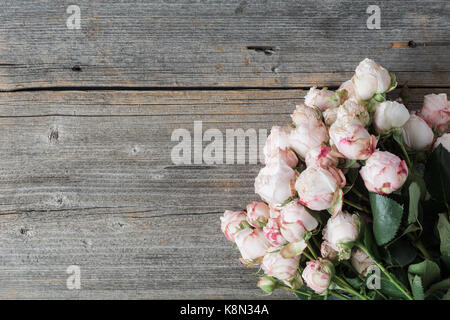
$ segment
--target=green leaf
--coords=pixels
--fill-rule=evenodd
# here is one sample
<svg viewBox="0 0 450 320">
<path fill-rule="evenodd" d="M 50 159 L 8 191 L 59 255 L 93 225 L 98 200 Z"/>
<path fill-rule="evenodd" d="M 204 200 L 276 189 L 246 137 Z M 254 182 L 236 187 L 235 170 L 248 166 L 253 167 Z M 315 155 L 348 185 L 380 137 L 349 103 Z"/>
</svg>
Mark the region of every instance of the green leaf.
<svg viewBox="0 0 450 320">
<path fill-rule="evenodd" d="M 426 260 L 421 263 L 410 265 L 408 269 L 408 273 L 413 276 L 416 275 L 420 276 L 422 280 L 423 287 L 426 288 L 433 283 L 440 279 L 440 269 L 438 265 L 434 262 L 430 260 Z"/>
<path fill-rule="evenodd" d="M 413 295 L 415 300 L 424 300 L 425 298 L 425 296 L 422 283 L 421 277 L 417 275 L 412 279 L 411 283 L 411 287 Z"/>
<path fill-rule="evenodd" d="M 421 192 L 419 184 L 416 182 L 412 182 L 409 186 L 408 190 L 409 192 L 409 205 L 408 220 L 408 224 L 410 224 L 414 223 L 418 221 L 419 203 Z"/>
<path fill-rule="evenodd" d="M 380 253 L 379 253 L 377 245 L 375 244 L 373 232 L 373 224 L 369 223 L 365 226 L 364 231 L 364 240 L 363 238 L 365 248 L 367 248 L 369 252 L 373 255 L 375 259 L 380 259 Z"/>
<path fill-rule="evenodd" d="M 441 213 L 443 214 L 439 214 L 439 218 L 437 224 L 437 229 L 439 234 L 440 242 L 440 250 L 442 255 L 448 254 L 450 251 L 450 224 L 447 217 L 447 214 Z"/>
<path fill-rule="evenodd" d="M 408 240 L 404 238 L 401 238 L 389 245 L 387 249 L 391 257 L 394 261 L 396 263 L 403 267 L 413 262 L 417 255 L 416 249 L 412 246 Z"/>
<path fill-rule="evenodd" d="M 450 197 L 450 166 L 448 165 L 450 162 L 450 153 L 440 144 L 432 153 L 427 161 L 424 178 L 427 185 L 428 190 L 432 197 L 437 200 L 448 204 Z"/>
<path fill-rule="evenodd" d="M 386 91 L 389 92 L 393 90 L 397 87 L 398 83 L 396 79 L 396 77 L 394 73 L 389 72 L 391 79 L 391 83 L 389 89 Z"/>
<path fill-rule="evenodd" d="M 450 289 L 450 278 L 448 278 L 434 284 L 427 290 L 425 294 L 427 297 L 437 292 L 441 291 L 445 291 L 449 289 Z"/>
<path fill-rule="evenodd" d="M 401 291 L 390 281 L 385 278 L 382 278 L 380 282 L 381 287 L 381 291 L 386 295 L 393 299 L 405 299 L 405 294 Z"/>
<path fill-rule="evenodd" d="M 399 204 L 395 201 L 385 196 L 379 194 L 373 193 L 369 193 L 371 208 L 373 215 L 373 228 L 375 239 L 378 245 L 383 245 L 387 243 L 392 240 L 395 236 L 397 232 L 401 222 L 403 211 L 403 206 Z"/>
<path fill-rule="evenodd" d="M 386 101 L 386 95 L 383 93 L 376 93 L 373 98 L 374 99 L 378 102 L 382 102 Z"/>
<path fill-rule="evenodd" d="M 450 289 L 449 289 L 446 294 L 442 297 L 442 300 L 450 300 Z"/>
</svg>

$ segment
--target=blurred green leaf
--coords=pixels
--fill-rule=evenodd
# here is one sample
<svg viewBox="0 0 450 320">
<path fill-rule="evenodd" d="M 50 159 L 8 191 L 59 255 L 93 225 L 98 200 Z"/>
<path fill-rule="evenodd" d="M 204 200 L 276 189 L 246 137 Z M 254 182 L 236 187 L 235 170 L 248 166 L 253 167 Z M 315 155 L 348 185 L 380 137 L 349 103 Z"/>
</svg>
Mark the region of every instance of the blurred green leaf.
<svg viewBox="0 0 450 320">
<path fill-rule="evenodd" d="M 416 223 L 415 222 L 419 220 L 418 219 L 418 214 L 419 210 L 418 209 L 421 192 L 419 184 L 416 182 L 412 182 L 409 186 L 408 190 L 409 194 L 409 201 L 408 220 L 408 224 Z"/>
</svg>

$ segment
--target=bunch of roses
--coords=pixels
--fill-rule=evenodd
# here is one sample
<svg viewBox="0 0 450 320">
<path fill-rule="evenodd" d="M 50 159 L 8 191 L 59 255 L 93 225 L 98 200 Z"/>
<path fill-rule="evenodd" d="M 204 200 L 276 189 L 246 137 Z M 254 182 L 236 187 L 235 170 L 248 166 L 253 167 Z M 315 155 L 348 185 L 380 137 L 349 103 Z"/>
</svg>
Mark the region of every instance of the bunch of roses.
<svg viewBox="0 0 450 320">
<path fill-rule="evenodd" d="M 335 273 L 335 264 L 350 259 L 353 270 L 362 275 L 375 263 L 363 246 L 356 245 L 365 221 L 371 218 L 364 215 L 359 205 L 343 199 L 351 188 L 347 183 L 346 173 L 351 169 L 358 170 L 368 192 L 386 195 L 399 190 L 408 178 L 409 152 L 431 150 L 441 143 L 448 151 L 450 147 L 449 128 L 450 106 L 446 94 L 426 94 L 421 112 L 410 112 L 400 101 L 386 101 L 386 93 L 397 87 L 395 77 L 384 68 L 369 59 L 364 59 L 358 66 L 352 79 L 343 83 L 335 92 L 325 89 L 311 88 L 305 98 L 304 104 L 298 105 L 292 116 L 291 125 L 273 127 L 264 147 L 265 163 L 255 180 L 255 191 L 263 201 L 250 203 L 244 211 L 226 211 L 221 220 L 221 228 L 228 239 L 236 244 L 242 256 L 241 260 L 246 266 L 260 265 L 265 274 L 258 283 L 259 287 L 268 293 L 279 287 L 297 290 L 305 284 L 317 294 L 345 292 L 359 296 L 344 279 Z M 394 136 L 401 146 L 403 160 L 397 155 L 377 148 L 378 140 Z M 327 221 L 321 221 L 319 212 L 329 212 Z M 320 251 L 320 256 L 314 251 Z"/>
</svg>

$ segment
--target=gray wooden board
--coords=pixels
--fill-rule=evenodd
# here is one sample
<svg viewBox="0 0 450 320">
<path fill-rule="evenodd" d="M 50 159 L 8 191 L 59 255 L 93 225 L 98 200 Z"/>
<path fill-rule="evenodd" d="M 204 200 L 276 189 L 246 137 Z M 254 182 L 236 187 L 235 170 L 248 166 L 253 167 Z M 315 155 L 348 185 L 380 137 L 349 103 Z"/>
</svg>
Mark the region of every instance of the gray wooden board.
<svg viewBox="0 0 450 320">
<path fill-rule="evenodd" d="M 97 0 L 57 1 L 2 0 L 0 11 L 0 89 L 7 90 L 22 88 L 63 87 L 71 86 L 108 87 L 114 86 L 137 87 L 303 87 L 314 85 L 336 85 L 349 78 L 359 61 L 366 57 L 370 57 L 381 63 L 411 85 L 435 87 L 448 86 L 450 77 L 450 2 L 446 0 L 433 1 L 413 0 L 376 1 L 381 10 L 381 30 L 369 30 L 365 24 L 369 16 L 366 11 L 373 1 L 359 1 L 309 0 L 305 1 L 185 0 L 146 1 L 138 0 L 107 1 Z M 66 27 L 66 20 L 70 17 L 65 8 L 73 4 L 79 5 L 81 12 L 81 30 L 71 30 Z M 415 41 L 416 47 L 404 46 L 410 41 Z"/>
<path fill-rule="evenodd" d="M 272 126 L 287 123 L 296 103 L 302 102 L 305 90 L 219 90 L 215 91 L 46 91 L 1 93 L 0 101 L 0 298 L 72 298 L 76 299 L 131 298 L 200 298 L 260 299 L 254 274 L 258 269 L 247 269 L 238 261 L 239 251 L 221 234 L 219 218 L 225 209 L 239 209 L 258 198 L 253 192 L 253 180 L 262 165 L 174 165 L 171 160 L 171 150 L 178 142 L 170 140 L 173 129 L 184 128 L 193 133 L 193 121 L 202 121 L 204 130 L 214 128 L 221 130 L 241 128 L 268 129 Z M 81 269 L 81 290 L 68 290 L 66 286 L 66 267 L 77 264 Z M 413 89 L 411 108 L 419 107 L 424 93 L 450 92 L 450 89 Z M 285 291 L 274 294 L 272 298 L 294 298 Z"/>
</svg>

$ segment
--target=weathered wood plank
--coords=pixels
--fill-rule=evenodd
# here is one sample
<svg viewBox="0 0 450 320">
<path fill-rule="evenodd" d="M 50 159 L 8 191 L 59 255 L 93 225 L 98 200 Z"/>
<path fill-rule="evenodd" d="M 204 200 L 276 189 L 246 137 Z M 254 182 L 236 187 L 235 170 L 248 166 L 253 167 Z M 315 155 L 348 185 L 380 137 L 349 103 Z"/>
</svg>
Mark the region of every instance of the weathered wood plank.
<svg viewBox="0 0 450 320">
<path fill-rule="evenodd" d="M 253 272 L 239 263 L 237 250 L 220 232 L 219 217 L 225 209 L 238 209 L 258 198 L 253 193 L 253 181 L 261 165 L 174 165 L 171 160 L 171 149 L 177 143 L 170 140 L 174 129 L 185 128 L 193 133 L 193 121 L 203 120 L 203 129 L 216 128 L 223 132 L 227 129 L 243 128 L 268 129 L 273 125 L 287 123 L 295 104 L 301 102 L 305 90 L 241 90 L 237 91 L 68 91 L 49 91 L 0 93 L 0 298 L 228 298 L 233 299 L 258 298 Z M 77 264 L 81 269 L 82 290 L 66 289 L 66 267 Z M 442 92 L 434 89 L 414 89 L 412 93 L 412 107 L 419 107 L 424 93 Z M 279 292 L 272 298 L 292 298 L 287 292 Z"/>
<path fill-rule="evenodd" d="M 314 85 L 337 85 L 350 77 L 358 62 L 369 56 L 397 74 L 400 80 L 416 86 L 448 86 L 450 78 L 450 20 L 450 3 L 446 0 L 378 1 L 381 11 L 381 30 L 368 30 L 366 26 L 367 15 L 366 10 L 373 1 L 316 1 L 312 0 L 302 1 L 266 1 L 216 0 L 148 1 L 126 0 L 122 1 L 80 0 L 75 3 L 81 8 L 81 30 L 69 30 L 66 26 L 66 9 L 73 1 L 3 0 L 0 12 L 0 90 L 36 87 L 84 86 L 167 87 L 297 87 Z M 414 48 L 404 45 L 412 40 L 417 44 Z"/>
</svg>

